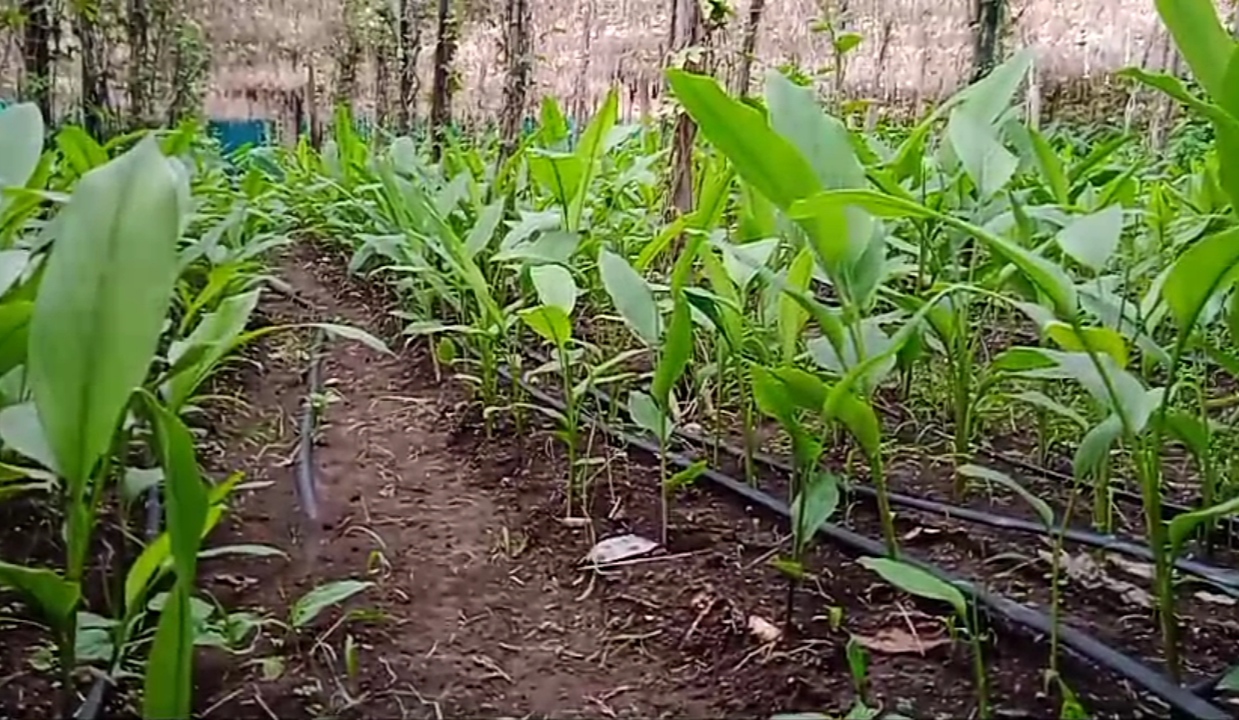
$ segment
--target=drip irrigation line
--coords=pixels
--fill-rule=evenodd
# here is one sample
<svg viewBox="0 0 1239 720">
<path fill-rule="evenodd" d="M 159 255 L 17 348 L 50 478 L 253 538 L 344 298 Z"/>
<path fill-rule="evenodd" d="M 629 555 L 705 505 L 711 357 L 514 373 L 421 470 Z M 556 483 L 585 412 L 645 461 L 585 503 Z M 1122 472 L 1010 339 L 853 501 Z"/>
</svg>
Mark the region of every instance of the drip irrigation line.
<svg viewBox="0 0 1239 720">
<path fill-rule="evenodd" d="M 299 428 L 299 439 L 298 462 L 295 475 L 296 490 L 303 510 L 310 520 L 316 522 L 319 518 L 319 505 L 314 474 L 314 430 L 316 425 L 318 405 L 317 398 L 321 391 L 321 366 L 325 332 L 319 328 L 315 334 L 312 346 L 310 362 L 307 374 L 307 393 Z"/>
<path fill-rule="evenodd" d="M 1154 555 L 1148 545 L 1121 537 L 1060 525 L 1050 528 L 1039 522 L 999 513 L 988 512 L 914 495 L 891 492 L 888 496 L 892 504 L 998 529 L 1046 537 L 1061 537 L 1067 541 L 1150 562 L 1154 562 Z M 1239 598 L 1239 571 L 1215 566 L 1189 559 L 1176 559 L 1175 568 Z M 794 470 L 787 462 L 767 454 L 758 452 L 753 454 L 753 459 L 773 469 L 789 473 Z M 846 488 L 848 492 L 870 499 L 876 499 L 877 491 L 868 485 L 850 482 Z M 712 440 L 688 431 L 676 430 L 675 434 L 695 445 L 713 447 Z M 734 456 L 743 457 L 745 450 L 729 443 L 718 443 L 719 448 Z"/>
<path fill-rule="evenodd" d="M 1057 632 L 1061 644 L 1073 654 L 1125 678 L 1167 704 L 1176 715 L 1199 720 L 1230 720 L 1231 715 L 1162 674 L 1075 628 L 1060 623 Z M 1036 634 L 1048 636 L 1055 630 L 1050 617 L 1040 611 L 987 591 L 972 583 L 952 576 L 943 569 L 903 552 L 900 559 L 955 586 L 975 603 L 986 606 L 992 619 L 1007 621 L 1009 628 L 1024 627 Z M 752 505 L 763 509 L 791 523 L 792 514 L 787 504 L 762 491 L 712 468 L 706 468 L 701 477 Z M 692 459 L 678 453 L 664 452 L 655 442 L 639 437 L 582 413 L 583 418 L 595 424 L 600 430 L 627 445 L 657 457 L 661 454 L 673 465 L 686 469 L 694 464 Z M 818 530 L 818 534 L 858 554 L 879 557 L 887 555 L 884 543 L 827 522 Z M 546 406 L 564 412 L 567 408 L 560 400 L 513 377 L 506 367 L 500 367 L 500 375 Z"/>
<path fill-rule="evenodd" d="M 1077 480 L 1070 475 L 1030 462 L 1001 451 L 981 445 L 978 450 L 981 454 L 995 461 L 1002 462 L 1034 475 L 1067 483 L 1073 483 Z M 1169 501 L 1162 501 L 1163 516 L 1170 518 L 1197 510 L 1197 508 Z M 1114 489 L 1110 492 L 1114 498 L 1130 504 L 1143 505 L 1143 499 L 1140 493 L 1122 489 Z M 1227 517 L 1217 519 L 1217 525 L 1225 525 L 1232 536 L 1239 538 L 1239 526 L 1234 518 Z"/>
<path fill-rule="evenodd" d="M 983 511 L 914 495 L 891 492 L 888 496 L 892 504 L 948 517 L 970 523 L 1044 537 L 1062 536 L 1065 540 L 1150 562 L 1154 562 L 1154 554 L 1148 545 L 1116 536 L 1059 525 L 1051 530 L 1039 522 L 1003 514 Z M 1182 572 L 1193 576 L 1231 596 L 1239 597 L 1239 571 L 1215 566 L 1194 560 L 1184 558 L 1175 560 L 1175 567 Z M 791 473 L 794 469 L 786 461 L 762 452 L 754 452 L 753 459 L 768 467 L 782 472 Z M 672 433 L 674 438 L 690 444 L 708 447 L 716 445 L 713 440 L 677 427 Z M 847 490 L 868 500 L 876 500 L 877 492 L 870 486 L 858 483 L 847 483 Z M 588 391 L 602 403 L 615 408 L 615 400 L 603 390 L 592 388 Z M 745 457 L 745 450 L 729 443 L 717 443 L 718 448 L 736 457 Z"/>
</svg>

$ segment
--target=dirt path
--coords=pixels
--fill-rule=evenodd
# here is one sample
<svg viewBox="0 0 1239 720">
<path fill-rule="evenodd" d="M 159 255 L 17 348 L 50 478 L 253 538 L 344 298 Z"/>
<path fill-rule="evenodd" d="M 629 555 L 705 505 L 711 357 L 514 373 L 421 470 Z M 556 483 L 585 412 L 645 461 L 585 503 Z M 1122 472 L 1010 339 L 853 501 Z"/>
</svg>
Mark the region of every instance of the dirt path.
<svg viewBox="0 0 1239 720">
<path fill-rule="evenodd" d="M 259 602 L 277 616 L 299 595 L 328 579 L 365 578 L 377 583 L 349 606 L 379 609 L 387 618 L 372 622 L 352 621 L 328 634 L 330 620 L 319 621 L 316 634 L 300 637 L 294 653 L 277 648 L 270 633 L 256 656 L 285 655 L 283 676 L 263 682 L 259 662 L 246 667 L 218 658 L 206 659 L 208 684 L 199 691 L 199 708 L 221 718 L 230 715 L 297 717 L 354 710 L 357 715 L 392 717 L 543 715 L 581 717 L 623 712 L 624 694 L 641 690 L 664 674 L 657 659 L 641 655 L 632 673 L 620 663 L 598 664 L 607 630 L 604 615 L 575 601 L 583 592 L 521 560 L 529 544 L 489 493 L 476 490 L 480 463 L 504 474 L 476 439 L 452 436 L 462 404 L 459 390 L 435 378 L 429 363 L 406 352 L 387 358 L 357 343 L 331 342 L 322 367 L 327 399 L 315 456 L 323 506 L 319 538 L 297 510 L 294 486 L 295 429 L 304 393 L 308 351 L 305 339 L 288 334 L 251 354 L 262 364 L 242 373 L 247 410 L 228 415 L 219 428 L 223 443 L 214 462 L 220 471 L 244 469 L 250 479 L 273 483 L 242 500 L 220 542 L 263 542 L 289 551 L 292 561 L 220 560 L 205 567 L 203 576 L 226 604 Z M 341 287 L 331 268 L 301 251 L 282 265 L 282 276 L 315 310 L 276 295 L 261 307 L 272 322 L 336 319 L 372 329 L 369 319 L 383 315 L 359 296 L 336 297 Z M 359 672 L 350 681 L 344 662 L 345 636 L 351 633 L 360 641 Z M 693 701 L 669 697 L 631 711 L 645 716 L 658 707 L 691 712 Z"/>
<path fill-rule="evenodd" d="M 323 498 L 322 522 L 310 527 L 298 509 L 293 480 L 297 421 L 306 391 L 307 339 L 286 333 L 251 351 L 254 363 L 221 382 L 245 402 L 218 404 L 210 436 L 219 442 L 210 464 L 219 475 L 236 469 L 269 486 L 246 494 L 215 543 L 266 543 L 286 550 L 290 560 L 218 559 L 203 567 L 205 586 L 228 606 L 284 619 L 296 598 L 326 581 L 353 578 L 375 583 L 347 606 L 371 612 L 343 620 L 335 608 L 299 634 L 269 626 L 253 652 L 240 658 L 212 652 L 201 660 L 198 710 L 208 717 L 345 717 L 766 718 L 779 711 L 847 712 L 856 696 L 845 649 L 851 636 L 887 645 L 870 656 L 867 686 L 871 703 L 917 717 L 967 717 L 975 708 L 969 657 L 963 643 L 950 643 L 942 617 L 898 594 L 833 547 L 815 547 L 791 631 L 776 642 L 759 641 L 750 630 L 754 617 L 782 624 L 786 581 L 769 563 L 787 538 L 779 526 L 712 492 L 690 488 L 672 506 L 669 556 L 605 574 L 583 574 L 576 565 L 592 542 L 586 529 L 562 523 L 564 463 L 550 434 L 539 430 L 518 438 L 508 425 L 486 440 L 457 382 L 437 376 L 430 360 L 408 351 L 385 357 L 357 343 L 330 342 L 322 368 L 325 387 L 315 462 Z M 340 273 L 344 262 L 301 247 L 281 264 L 280 274 L 312 308 L 273 293 L 260 308 L 270 322 L 339 319 L 391 339 L 398 328 L 374 326 L 390 310 Z M 650 462 L 595 440 L 594 525 L 599 537 L 632 532 L 657 538 L 657 475 Z M 1053 716 L 1058 710 L 1039 687 L 1046 660 L 1043 646 L 1007 637 L 987 650 L 993 704 L 1010 717 Z M 1133 715 L 1132 692 L 1115 679 L 1089 673 L 1072 680 L 1100 717 Z"/>
</svg>

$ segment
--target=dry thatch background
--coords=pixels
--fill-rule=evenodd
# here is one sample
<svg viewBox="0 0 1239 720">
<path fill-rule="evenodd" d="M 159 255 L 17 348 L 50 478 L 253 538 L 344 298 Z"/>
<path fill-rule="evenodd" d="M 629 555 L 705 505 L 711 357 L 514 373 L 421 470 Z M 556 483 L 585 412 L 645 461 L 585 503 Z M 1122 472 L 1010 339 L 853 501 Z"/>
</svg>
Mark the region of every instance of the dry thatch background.
<svg viewBox="0 0 1239 720">
<path fill-rule="evenodd" d="M 755 78 L 770 67 L 791 62 L 809 71 L 829 65 L 832 51 L 827 37 L 810 29 L 826 7 L 846 5 L 847 28 L 863 34 L 864 42 L 851 56 L 844 75 L 843 90 L 850 96 L 915 107 L 948 94 L 965 83 L 971 70 L 973 33 L 968 23 L 976 0 L 768 0 L 759 37 Z M 333 98 L 334 61 L 343 35 L 343 0 L 187 0 L 187 8 L 204 30 L 212 59 L 205 110 L 212 117 L 245 117 L 277 114 L 288 96 L 306 86 L 311 63 L 320 97 Z M 547 94 L 560 98 L 573 113 L 588 112 L 616 81 L 624 85 L 623 114 L 630 117 L 649 108 L 658 95 L 667 34 L 668 0 L 534 0 L 535 83 L 532 102 Z M 1032 46 L 1037 51 L 1039 84 L 1050 97 L 1056 87 L 1076 87 L 1075 101 L 1086 101 L 1112 71 L 1134 64 L 1162 70 L 1176 62 L 1150 0 L 1011 0 L 1004 47 Z M 501 0 L 464 0 L 469 3 L 456 64 L 462 86 L 453 103 L 456 116 L 483 119 L 495 115 L 502 100 Z M 734 83 L 749 0 L 733 0 L 734 16 L 716 38 L 719 76 Z M 20 63 L 18 38 L 0 34 L 0 97 L 13 88 Z M 428 97 L 434 22 L 426 22 L 421 67 L 421 108 Z M 376 98 L 373 65 L 362 67 L 358 105 L 363 113 L 372 112 Z M 1218 0 L 1227 16 L 1239 18 L 1239 0 Z M 0 0 L 0 9 L 17 0 Z"/>
</svg>

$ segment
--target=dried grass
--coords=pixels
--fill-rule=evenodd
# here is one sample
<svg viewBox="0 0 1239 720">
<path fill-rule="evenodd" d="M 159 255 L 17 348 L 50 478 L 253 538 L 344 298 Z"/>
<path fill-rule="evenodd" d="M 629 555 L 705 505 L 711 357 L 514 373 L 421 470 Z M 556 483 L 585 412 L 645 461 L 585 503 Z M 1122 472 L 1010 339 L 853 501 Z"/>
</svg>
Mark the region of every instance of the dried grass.
<svg viewBox="0 0 1239 720">
<path fill-rule="evenodd" d="M 342 23 L 342 0 L 193 0 L 214 53 L 207 112 L 216 116 L 249 116 L 277 111 L 287 95 L 305 86 L 309 62 L 314 64 L 321 97 L 332 97 L 333 58 Z M 666 38 L 667 0 L 537 0 L 534 8 L 535 96 L 555 95 L 576 113 L 589 112 L 616 81 L 626 87 L 621 103 L 625 117 L 657 107 Z M 974 0 L 850 0 L 846 25 L 866 38 L 848 62 L 843 85 L 847 95 L 915 106 L 951 93 L 965 83 L 971 71 L 972 37 L 968 19 Z M 1162 70 L 1174 60 L 1150 0 L 1010 0 L 1011 23 L 1004 45 L 1035 48 L 1040 79 L 1047 90 L 1057 84 L 1076 86 L 1132 64 Z M 830 0 L 779 0 L 768 2 L 753 76 L 788 62 L 810 70 L 830 65 L 829 39 L 810 28 Z M 468 119 L 494 116 L 502 99 L 499 0 L 484 0 L 495 5 L 494 12 L 474 12 L 485 19 L 469 22 L 463 30 L 457 65 L 463 87 L 454 100 L 458 115 Z M 719 76 L 731 83 L 738 67 L 740 41 L 749 0 L 735 0 L 735 17 L 716 37 Z M 429 26 L 421 66 L 423 106 L 428 92 L 433 28 Z M 0 61 L 19 64 L 13 38 L 0 37 Z M 363 112 L 374 105 L 374 82 L 363 82 L 363 97 L 356 98 Z M 1219 0 L 1228 16 L 1239 15 L 1239 0 Z M 0 94 L 5 90 L 4 73 L 0 67 Z M 372 77 L 369 68 L 362 68 L 362 78 Z"/>
</svg>

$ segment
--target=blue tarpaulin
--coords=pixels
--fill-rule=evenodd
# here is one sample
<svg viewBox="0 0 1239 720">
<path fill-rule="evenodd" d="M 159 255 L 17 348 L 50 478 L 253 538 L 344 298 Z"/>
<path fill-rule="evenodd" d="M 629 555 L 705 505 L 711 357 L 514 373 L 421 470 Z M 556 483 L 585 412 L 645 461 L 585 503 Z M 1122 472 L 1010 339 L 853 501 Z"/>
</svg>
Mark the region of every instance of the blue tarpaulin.
<svg viewBox="0 0 1239 720">
<path fill-rule="evenodd" d="M 248 120 L 212 120 L 208 122 L 208 132 L 219 141 L 225 155 L 231 154 L 246 146 L 262 146 L 269 142 L 271 134 L 268 122 L 260 119 Z"/>
</svg>

